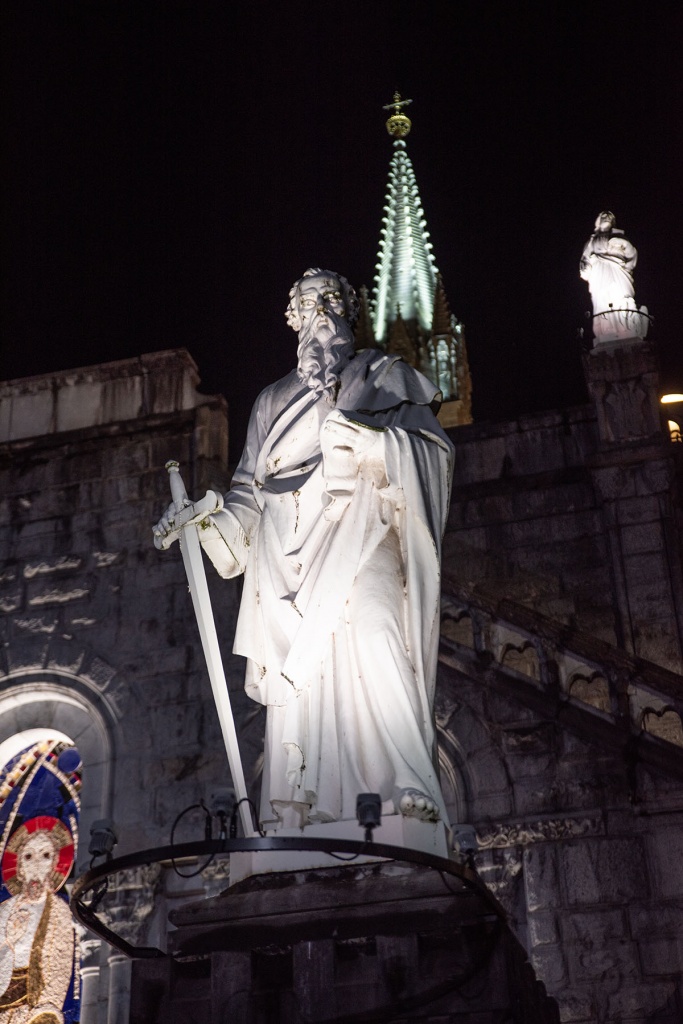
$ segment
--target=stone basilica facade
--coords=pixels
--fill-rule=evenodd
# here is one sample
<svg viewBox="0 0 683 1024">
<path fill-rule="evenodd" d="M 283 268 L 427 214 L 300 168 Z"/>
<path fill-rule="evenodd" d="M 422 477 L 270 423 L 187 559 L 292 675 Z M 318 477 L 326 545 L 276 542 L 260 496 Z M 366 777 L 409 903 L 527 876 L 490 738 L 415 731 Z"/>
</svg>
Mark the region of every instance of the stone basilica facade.
<svg viewBox="0 0 683 1024">
<path fill-rule="evenodd" d="M 237 962 L 232 952 L 159 967 L 131 961 L 90 932 L 80 931 L 80 1015 L 84 1024 L 204 1020 L 324 1020 L 379 1019 L 351 1015 L 366 988 L 385 986 L 391 1020 L 452 1021 L 676 1022 L 683 1018 L 683 446 L 673 439 L 660 412 L 656 346 L 639 337 L 596 346 L 583 356 L 589 403 L 499 423 L 471 423 L 464 330 L 451 314 L 425 238 L 422 211 L 403 135 L 396 133 L 375 293 L 363 302 L 357 345 L 385 345 L 439 381 L 446 398 L 442 420 L 457 448 L 453 497 L 444 550 L 441 636 L 436 705 L 441 777 L 452 823 L 468 823 L 476 833 L 475 871 L 502 908 L 517 954 L 483 957 L 457 984 L 421 1002 L 414 997 L 428 957 L 422 940 L 378 941 L 361 956 L 364 981 L 349 971 L 349 948 L 329 937 L 308 942 L 305 964 L 298 946 L 271 951 L 273 970 L 259 973 L 255 951 Z M 72 740 L 82 756 L 81 841 L 76 874 L 88 866 L 87 837 L 95 819 L 114 820 L 120 854 L 167 844 L 176 814 L 227 784 L 226 760 L 180 558 L 153 549 L 150 526 L 158 517 L 168 458 L 180 460 L 190 494 L 227 489 L 228 414 L 224 399 L 198 393 L 198 370 L 188 352 L 181 350 L 5 383 L 0 389 L 0 614 L 0 742 L 38 728 Z M 117 875 L 102 907 L 112 928 L 133 944 L 166 945 L 169 913 L 227 886 L 227 860 L 217 860 L 202 874 L 183 879 L 165 862 Z M 208 577 L 251 795 L 258 793 L 263 725 L 262 709 L 243 696 L 241 662 L 229 654 L 238 604 L 238 584 Z M 244 1009 L 244 992 L 262 993 Z"/>
</svg>

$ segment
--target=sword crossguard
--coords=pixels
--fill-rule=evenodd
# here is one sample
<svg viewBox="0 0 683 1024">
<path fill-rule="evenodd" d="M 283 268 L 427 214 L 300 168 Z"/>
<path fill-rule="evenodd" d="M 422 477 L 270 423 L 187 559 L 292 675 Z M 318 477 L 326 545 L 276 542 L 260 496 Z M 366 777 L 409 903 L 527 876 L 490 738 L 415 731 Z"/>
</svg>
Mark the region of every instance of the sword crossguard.
<svg viewBox="0 0 683 1024">
<path fill-rule="evenodd" d="M 170 532 L 165 532 L 154 530 L 154 545 L 159 550 L 167 550 L 180 536 L 182 528 L 191 523 L 198 523 L 209 515 L 219 511 L 223 508 L 223 498 L 220 493 L 209 490 L 202 499 L 194 503 L 189 500 L 179 469 L 179 463 L 174 460 L 169 460 L 164 467 L 168 470 L 173 506 L 173 517 L 166 520 L 171 528 Z"/>
</svg>

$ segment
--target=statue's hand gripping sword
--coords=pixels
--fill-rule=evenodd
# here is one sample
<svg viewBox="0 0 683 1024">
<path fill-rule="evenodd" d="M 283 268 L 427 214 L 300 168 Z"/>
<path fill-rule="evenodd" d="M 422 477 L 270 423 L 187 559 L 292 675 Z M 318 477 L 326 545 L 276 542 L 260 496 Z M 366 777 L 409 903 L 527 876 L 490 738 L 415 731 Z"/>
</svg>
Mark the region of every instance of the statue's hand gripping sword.
<svg viewBox="0 0 683 1024">
<path fill-rule="evenodd" d="M 222 496 L 209 490 L 205 497 L 195 504 L 189 502 L 177 461 L 168 461 L 165 466 L 169 473 L 171 493 L 175 508 L 172 533 L 164 537 L 155 534 L 154 543 L 159 550 L 168 548 L 178 536 L 212 689 L 227 753 L 228 761 L 237 800 L 244 835 L 248 837 L 254 834 L 235 726 L 214 621 L 198 533 L 198 517 L 206 516 L 222 508 Z"/>
</svg>

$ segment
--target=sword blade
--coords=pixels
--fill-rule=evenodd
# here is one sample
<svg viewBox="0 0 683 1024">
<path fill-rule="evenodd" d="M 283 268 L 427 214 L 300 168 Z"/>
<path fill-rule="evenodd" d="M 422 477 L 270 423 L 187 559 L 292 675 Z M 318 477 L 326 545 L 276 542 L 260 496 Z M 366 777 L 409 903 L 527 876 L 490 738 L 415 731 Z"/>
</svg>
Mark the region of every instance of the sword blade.
<svg viewBox="0 0 683 1024">
<path fill-rule="evenodd" d="M 247 793 L 232 710 L 214 621 L 199 539 L 196 525 L 189 524 L 181 529 L 180 545 L 214 698 L 225 745 L 237 801 L 246 801 Z M 245 837 L 254 835 L 249 803 L 241 802 L 239 806 L 240 818 Z"/>
</svg>

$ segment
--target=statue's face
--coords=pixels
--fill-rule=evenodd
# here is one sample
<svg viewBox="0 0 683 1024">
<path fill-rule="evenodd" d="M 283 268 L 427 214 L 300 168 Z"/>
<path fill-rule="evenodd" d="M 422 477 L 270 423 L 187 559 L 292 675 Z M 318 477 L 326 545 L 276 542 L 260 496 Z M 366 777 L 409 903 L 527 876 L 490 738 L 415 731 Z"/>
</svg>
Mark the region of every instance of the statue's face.
<svg viewBox="0 0 683 1024">
<path fill-rule="evenodd" d="M 612 230 L 614 223 L 614 217 L 608 212 L 601 212 L 596 220 L 595 228 L 599 232 L 607 233 Z"/>
<path fill-rule="evenodd" d="M 312 318 L 318 316 L 323 319 L 330 313 L 334 313 L 338 317 L 346 317 L 346 308 L 342 288 L 339 281 L 332 275 L 322 274 L 302 279 L 297 290 L 296 304 L 300 319 L 302 329 L 307 327 Z"/>
<path fill-rule="evenodd" d="M 25 888 L 30 895 L 36 895 L 47 888 L 47 884 L 55 865 L 56 859 L 56 851 L 50 839 L 44 833 L 37 833 L 27 840 L 19 855 L 18 869 Z"/>
</svg>

